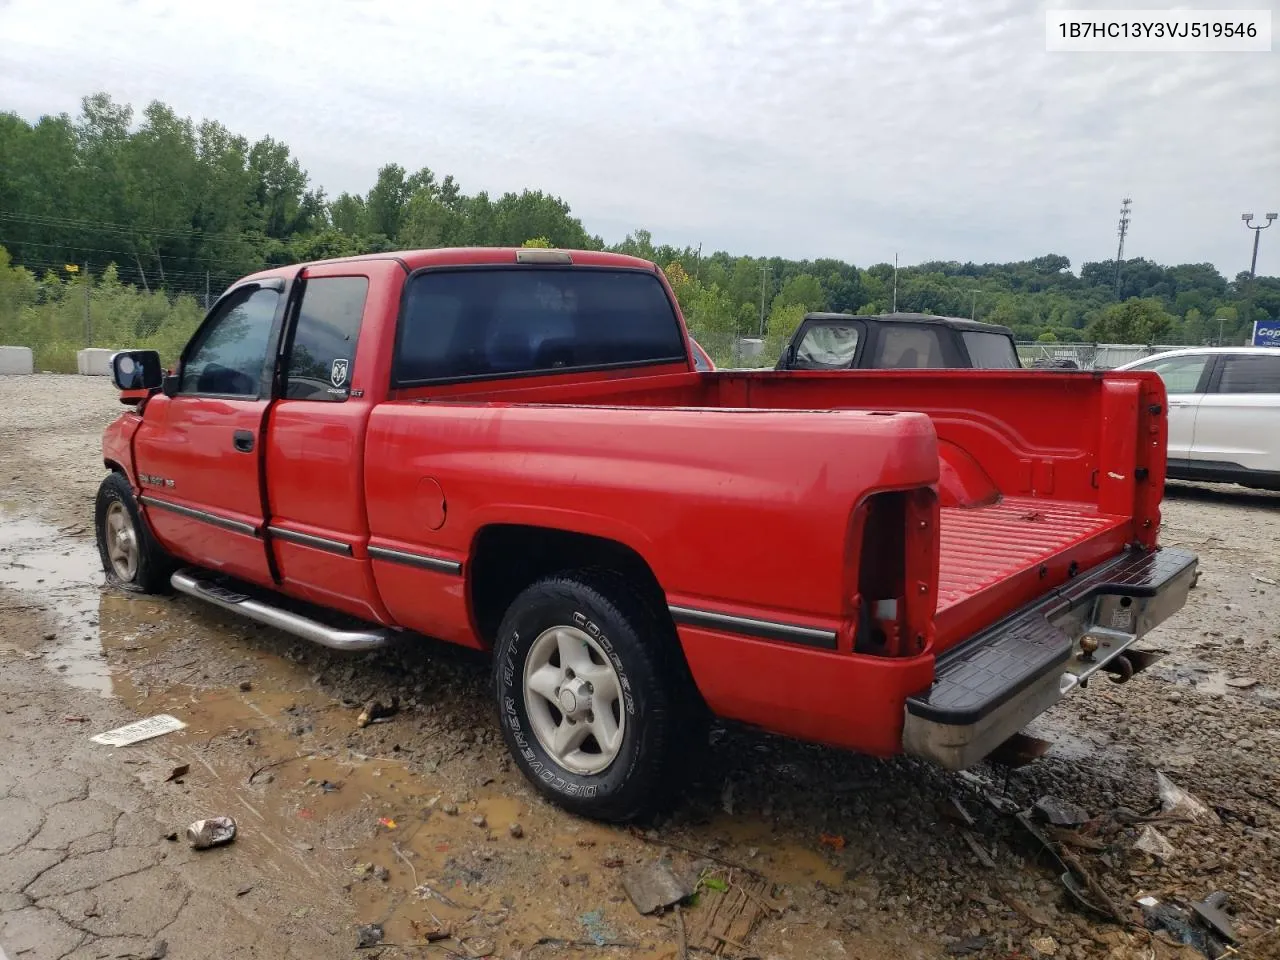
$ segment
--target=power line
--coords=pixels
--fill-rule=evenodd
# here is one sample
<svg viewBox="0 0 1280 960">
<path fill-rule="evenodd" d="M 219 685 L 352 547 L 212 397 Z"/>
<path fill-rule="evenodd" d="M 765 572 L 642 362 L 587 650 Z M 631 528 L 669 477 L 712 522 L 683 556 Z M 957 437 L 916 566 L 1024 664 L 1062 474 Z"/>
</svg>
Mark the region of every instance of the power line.
<svg viewBox="0 0 1280 960">
<path fill-rule="evenodd" d="M 105 248 L 87 247 L 74 243 L 54 243 L 13 238 L 6 238 L 0 237 L 0 244 L 26 245 L 87 252 L 118 254 L 124 257 L 133 258 L 141 254 L 137 251 L 127 251 Z M 240 266 L 229 261 L 215 260 L 211 258 L 192 256 L 187 257 L 171 254 L 147 253 L 148 258 L 168 259 L 174 261 L 194 261 L 216 265 L 239 268 Z M 0 220 L 4 215 L 0 213 Z"/>
<path fill-rule="evenodd" d="M 234 244 L 243 242 L 266 241 L 274 239 L 261 232 L 240 231 L 233 234 L 213 234 L 193 228 L 185 230 L 146 226 L 128 225 L 105 221 L 79 220 L 51 215 L 41 215 L 14 213 L 0 213 L 0 219 L 39 225 L 119 233 L 131 236 L 142 235 L 197 240 L 201 242 Z"/>
</svg>

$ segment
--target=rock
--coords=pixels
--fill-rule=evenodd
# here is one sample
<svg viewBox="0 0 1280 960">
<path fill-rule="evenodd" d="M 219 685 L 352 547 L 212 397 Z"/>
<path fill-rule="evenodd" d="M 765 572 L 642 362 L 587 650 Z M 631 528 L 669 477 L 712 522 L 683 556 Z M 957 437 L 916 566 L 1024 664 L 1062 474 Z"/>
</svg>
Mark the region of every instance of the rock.
<svg viewBox="0 0 1280 960">
<path fill-rule="evenodd" d="M 145 960 L 164 960 L 168 953 L 168 945 L 167 941 L 162 939 L 157 941 L 145 958 Z"/>
<path fill-rule="evenodd" d="M 684 900 L 693 892 L 681 878 L 677 877 L 667 864 L 659 859 L 647 864 L 637 865 L 625 870 L 622 875 L 623 889 L 639 913 L 646 915 Z"/>
<path fill-rule="evenodd" d="M 480 814 L 472 818 L 472 824 L 481 829 L 487 827 L 487 820 L 485 816 Z"/>
<path fill-rule="evenodd" d="M 459 811 L 457 804 L 453 803 L 446 803 L 442 805 L 441 809 L 443 813 L 449 816 L 454 816 L 458 815 Z"/>
<path fill-rule="evenodd" d="M 518 839 L 522 837 L 524 833 L 523 828 L 518 822 L 512 822 L 509 826 L 508 831 L 511 837 Z"/>
<path fill-rule="evenodd" d="M 1257 749 L 1257 742 L 1249 738 L 1245 738 L 1237 741 L 1236 745 L 1240 750 L 1247 751 L 1251 751 Z"/>
<path fill-rule="evenodd" d="M 1037 800 L 1033 807 L 1033 812 L 1038 819 L 1056 826 L 1069 827 L 1075 827 L 1087 822 L 1090 818 L 1088 811 L 1078 805 L 1057 797 L 1046 795 Z"/>
<path fill-rule="evenodd" d="M 382 865 L 374 866 L 372 873 L 375 878 L 382 882 L 388 882 L 390 878 L 390 872 L 388 868 Z"/>
<path fill-rule="evenodd" d="M 357 941 L 357 948 L 362 949 L 366 949 L 378 945 L 382 941 L 384 934 L 383 927 L 379 924 L 370 924 L 356 927 Z"/>
<path fill-rule="evenodd" d="M 1238 678 L 1232 678 L 1225 681 L 1227 686 L 1237 689 L 1248 689 L 1256 685 L 1260 682 L 1254 677 L 1240 677 Z"/>
<path fill-rule="evenodd" d="M 1042 936 L 1031 939 L 1030 944 L 1035 954 L 1041 957 L 1052 957 L 1056 955 L 1058 951 L 1058 945 L 1052 936 Z"/>
<path fill-rule="evenodd" d="M 955 956 L 962 957 L 983 951 L 988 946 L 988 938 L 984 936 L 968 936 L 945 946 L 944 953 L 948 956 Z"/>
</svg>

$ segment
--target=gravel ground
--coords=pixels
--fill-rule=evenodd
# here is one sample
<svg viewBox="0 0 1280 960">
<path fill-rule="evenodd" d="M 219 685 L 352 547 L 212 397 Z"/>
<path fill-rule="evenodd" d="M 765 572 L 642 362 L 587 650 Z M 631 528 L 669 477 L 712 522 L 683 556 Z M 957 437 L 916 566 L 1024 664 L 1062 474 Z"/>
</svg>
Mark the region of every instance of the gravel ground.
<svg viewBox="0 0 1280 960">
<path fill-rule="evenodd" d="M 1187 903 L 1224 890 L 1247 957 L 1280 957 L 1280 657 L 1280 497 L 1229 487 L 1172 485 L 1165 502 L 1162 541 L 1198 551 L 1203 571 L 1186 609 L 1144 644 L 1167 654 L 1125 686 L 1098 681 L 1039 720 L 1032 732 L 1053 743 L 1045 757 L 1014 770 L 989 764 L 957 776 L 908 759 L 878 761 L 734 729 L 716 729 L 699 774 L 674 812 L 638 831 L 579 822 L 544 803 L 510 770 L 490 705 L 485 661 L 429 642 L 361 657 L 343 657 L 225 617 L 184 598 L 127 598 L 102 589 L 91 540 L 92 499 L 102 475 L 98 434 L 119 409 L 109 384 L 89 377 L 0 377 L 0 638 L 0 664 L 42 665 L 52 691 L 136 715 L 170 711 L 189 725 L 162 741 L 170 756 L 190 757 L 193 770 L 181 787 L 188 807 L 215 803 L 242 818 L 244 869 L 277 876 L 303 870 L 309 882 L 281 892 L 254 920 L 279 933 L 316 910 L 314 956 L 355 956 L 355 923 L 380 922 L 387 945 L 358 955 L 418 956 L 428 930 L 449 928 L 437 956 L 675 958 L 675 920 L 639 917 L 621 892 L 620 873 L 665 855 L 677 872 L 721 871 L 685 915 L 694 933 L 712 908 L 761 873 L 773 898 L 745 951 L 730 946 L 725 955 L 794 958 L 1200 957 L 1206 953 L 1142 929 L 1137 897 Z M 1013 815 L 1048 794 L 1080 808 L 1090 821 L 1083 828 L 1042 837 L 1092 881 L 1092 912 L 1064 890 L 1059 862 Z M 1158 770 L 1208 807 L 1159 817 Z M 7 724 L 35 695 L 7 666 L 0 666 Z M 394 697 L 402 708 L 389 722 L 358 728 L 355 717 L 366 700 Z M 1151 829 L 1171 846 L 1159 858 L 1133 847 Z M 51 770 L 61 764 L 66 745 L 51 737 L 42 760 Z M 191 955 L 208 955 L 221 934 L 213 924 Z M 157 789 L 138 767 L 139 802 Z M 200 895 L 200 872 L 186 868 L 183 881 Z M 12 760 L 0 753 L 0 786 Z"/>
</svg>

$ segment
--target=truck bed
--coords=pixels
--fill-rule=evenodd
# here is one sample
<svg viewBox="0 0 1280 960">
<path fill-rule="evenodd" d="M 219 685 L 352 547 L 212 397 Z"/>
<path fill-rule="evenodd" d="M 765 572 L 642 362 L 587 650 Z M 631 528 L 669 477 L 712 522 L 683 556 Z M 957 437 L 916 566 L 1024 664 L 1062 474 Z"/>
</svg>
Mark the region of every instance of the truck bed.
<svg viewBox="0 0 1280 960">
<path fill-rule="evenodd" d="M 1001 607 L 1007 606 L 1010 584 L 1023 580 L 1039 585 L 1041 565 L 1059 567 L 1075 559 L 1080 569 L 1091 565 L 1078 558 L 1114 554 L 1125 544 L 1131 517 L 1099 513 L 1095 507 L 1075 502 L 1024 497 L 1007 497 L 995 504 L 978 507 L 944 507 L 941 511 L 940 574 L 936 620 L 940 645 L 944 647 L 966 632 L 966 624 L 987 617 L 994 593 L 999 592 Z"/>
</svg>

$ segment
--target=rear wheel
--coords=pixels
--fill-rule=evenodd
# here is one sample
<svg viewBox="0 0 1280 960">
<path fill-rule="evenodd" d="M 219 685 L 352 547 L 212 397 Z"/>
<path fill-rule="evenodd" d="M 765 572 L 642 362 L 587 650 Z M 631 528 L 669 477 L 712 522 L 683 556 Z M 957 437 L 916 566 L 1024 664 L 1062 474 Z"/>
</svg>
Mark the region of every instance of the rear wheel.
<svg viewBox="0 0 1280 960">
<path fill-rule="evenodd" d="M 97 543 L 107 582 L 131 592 L 158 593 L 166 588 L 174 566 L 173 560 L 155 540 L 140 513 L 128 481 L 122 474 L 114 472 L 105 478 L 99 488 L 95 508 L 95 526 Z"/>
<path fill-rule="evenodd" d="M 674 700 L 679 677 L 669 664 L 675 647 L 674 628 L 620 578 L 581 571 L 542 580 L 526 589 L 513 602 L 500 626 L 495 655 L 495 689 L 503 734 L 517 765 L 539 790 L 562 807 L 584 816 L 617 822 L 635 819 L 666 797 L 678 756 L 679 718 L 684 712 Z"/>
</svg>

